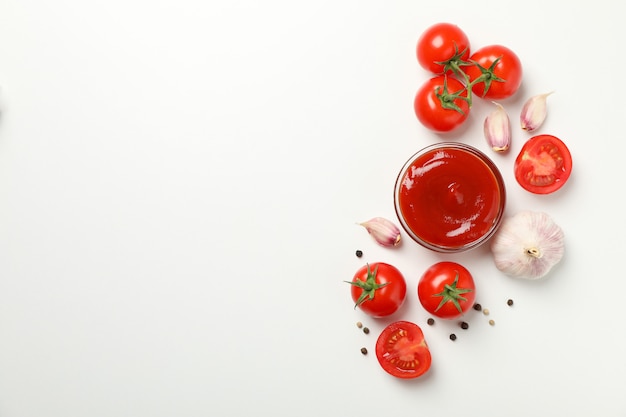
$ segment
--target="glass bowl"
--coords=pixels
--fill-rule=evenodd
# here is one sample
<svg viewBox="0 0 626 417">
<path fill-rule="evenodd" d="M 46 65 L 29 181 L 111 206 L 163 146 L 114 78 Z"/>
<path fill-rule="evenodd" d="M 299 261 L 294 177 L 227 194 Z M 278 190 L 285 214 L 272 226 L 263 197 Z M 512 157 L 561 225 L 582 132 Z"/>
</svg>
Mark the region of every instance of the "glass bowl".
<svg viewBox="0 0 626 417">
<path fill-rule="evenodd" d="M 505 206 L 506 194 L 504 182 L 501 173 L 491 159 L 482 152 L 469 145 L 453 142 L 441 142 L 422 149 L 409 158 L 402 168 L 396 180 L 394 191 L 394 203 L 396 212 L 401 225 L 408 235 L 419 244 L 434 251 L 448 253 L 462 252 L 477 247 L 489 239 L 497 230 L 501 222 Z"/>
</svg>

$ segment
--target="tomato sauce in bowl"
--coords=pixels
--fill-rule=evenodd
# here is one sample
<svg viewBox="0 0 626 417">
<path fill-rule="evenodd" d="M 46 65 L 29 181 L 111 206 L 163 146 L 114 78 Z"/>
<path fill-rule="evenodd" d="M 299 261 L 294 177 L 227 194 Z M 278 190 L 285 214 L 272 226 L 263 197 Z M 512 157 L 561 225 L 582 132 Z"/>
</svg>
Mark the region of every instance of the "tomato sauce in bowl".
<svg viewBox="0 0 626 417">
<path fill-rule="evenodd" d="M 506 193 L 503 179 L 497 167 L 484 153 L 469 145 L 450 142 L 444 142 L 429 146 L 417 152 L 405 164 L 397 177 L 394 193 L 395 209 L 402 227 L 413 240 L 425 247 L 435 251 L 452 253 L 465 251 L 480 245 L 490 238 L 496 231 L 500 224 L 504 212 Z"/>
</svg>

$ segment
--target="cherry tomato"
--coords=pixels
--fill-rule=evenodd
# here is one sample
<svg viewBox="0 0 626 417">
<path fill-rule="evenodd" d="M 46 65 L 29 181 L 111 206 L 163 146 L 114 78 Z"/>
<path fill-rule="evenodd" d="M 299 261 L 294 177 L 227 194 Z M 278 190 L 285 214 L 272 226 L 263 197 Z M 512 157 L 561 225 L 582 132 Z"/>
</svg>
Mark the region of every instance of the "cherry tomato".
<svg viewBox="0 0 626 417">
<path fill-rule="evenodd" d="M 424 309 L 434 316 L 445 319 L 451 319 L 459 317 L 469 310 L 474 305 L 475 295 L 475 284 L 472 276 L 466 268 L 457 263 L 444 261 L 434 264 L 424 272 L 418 284 L 418 297 Z"/>
<path fill-rule="evenodd" d="M 522 80 L 523 71 L 521 62 L 518 56 L 510 49 L 501 45 L 489 45 L 474 51 L 469 60 L 476 63 L 481 66 L 473 65 L 464 67 L 465 72 L 472 82 L 480 76 L 484 74 L 486 78 L 484 82 L 478 82 L 472 86 L 473 93 L 481 97 L 493 99 L 502 99 L 510 97 L 517 92 L 521 84 Z"/>
<path fill-rule="evenodd" d="M 400 271 L 394 266 L 384 263 L 374 263 L 363 266 L 359 269 L 354 276 L 351 282 L 351 295 L 356 307 L 358 307 L 364 312 L 372 317 L 385 317 L 391 315 L 399 309 L 405 300 L 406 294 L 406 282 Z"/>
<path fill-rule="evenodd" d="M 572 168 L 572 158 L 569 150 L 565 144 L 558 138 L 554 136 L 545 134 L 532 137 L 525 143 L 516 159 L 514 166 L 514 171 L 515 177 L 519 184 L 526 190 L 536 194 L 546 194 L 551 193 L 561 188 L 570 176 Z"/>
<path fill-rule="evenodd" d="M 470 53 L 470 44 L 467 35 L 458 26 L 448 23 L 442 22 L 434 25 L 425 30 L 420 37 L 417 44 L 416 52 L 418 61 L 421 67 L 428 71 L 437 74 L 450 73 L 453 69 L 445 63 L 449 62 L 452 65 L 461 61 L 467 61 Z"/>
<path fill-rule="evenodd" d="M 467 98 L 467 91 L 462 83 L 453 78 L 445 76 L 437 76 L 425 82 L 417 92 L 414 101 L 414 107 L 415 113 L 419 121 L 428 129 L 438 132 L 448 132 L 458 127 L 467 119 L 470 109 L 469 104 L 465 98 Z"/>
<path fill-rule="evenodd" d="M 407 379 L 419 377 L 429 370 L 432 361 L 430 352 L 421 329 L 418 325 L 405 321 L 398 321 L 387 326 L 382 332 L 378 338 L 376 344 L 376 356 L 383 369 L 388 373 L 396 377 Z"/>
</svg>

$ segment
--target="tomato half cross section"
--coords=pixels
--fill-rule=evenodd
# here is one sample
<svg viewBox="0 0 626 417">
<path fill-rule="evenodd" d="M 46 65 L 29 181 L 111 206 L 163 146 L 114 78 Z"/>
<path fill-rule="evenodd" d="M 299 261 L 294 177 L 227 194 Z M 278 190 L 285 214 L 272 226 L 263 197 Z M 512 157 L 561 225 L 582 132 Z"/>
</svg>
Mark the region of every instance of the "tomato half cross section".
<svg viewBox="0 0 626 417">
<path fill-rule="evenodd" d="M 517 182 L 526 190 L 532 193 L 539 194 L 546 194 L 551 193 L 561 188 L 569 178 L 572 170 L 572 158 L 569 150 L 565 144 L 558 138 L 554 136 L 544 134 L 532 137 L 525 143 L 516 159 L 514 166 L 514 172 Z"/>
<path fill-rule="evenodd" d="M 376 356 L 380 364 L 385 371 L 395 377 L 406 379 L 416 378 L 427 372 L 431 365 L 431 355 L 423 334 L 421 329 L 417 324 L 406 321 L 397 321 L 387 326 L 381 333 L 377 340 L 376 347 Z"/>
</svg>

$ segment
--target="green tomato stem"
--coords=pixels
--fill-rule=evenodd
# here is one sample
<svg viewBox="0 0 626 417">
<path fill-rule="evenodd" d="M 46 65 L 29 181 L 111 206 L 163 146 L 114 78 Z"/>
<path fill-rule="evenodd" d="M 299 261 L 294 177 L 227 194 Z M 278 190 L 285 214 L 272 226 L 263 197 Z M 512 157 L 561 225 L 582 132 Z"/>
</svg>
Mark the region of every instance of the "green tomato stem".
<svg viewBox="0 0 626 417">
<path fill-rule="evenodd" d="M 376 283 L 376 278 L 378 267 L 372 272 L 370 268 L 369 264 L 367 264 L 367 276 L 365 281 L 358 280 L 350 281 L 344 281 L 352 285 L 362 289 L 362 292 L 355 304 L 355 309 L 367 300 L 372 300 L 375 296 L 375 292 L 379 289 L 390 283 L 388 281 L 382 284 Z"/>
<path fill-rule="evenodd" d="M 456 275 L 454 280 L 452 284 L 445 284 L 443 290 L 439 293 L 431 295 L 434 297 L 440 297 L 442 298 L 439 304 L 435 310 L 435 312 L 442 308 L 446 303 L 451 302 L 461 314 L 462 312 L 462 308 L 460 305 L 460 301 L 467 301 L 467 299 L 461 295 L 467 293 L 474 291 L 469 288 L 458 288 L 459 273 L 456 270 Z"/>
<path fill-rule="evenodd" d="M 463 61 L 460 58 L 464 52 L 459 53 L 457 49 L 455 55 L 449 60 L 441 63 L 444 67 L 444 75 L 449 69 L 458 77 L 462 79 L 465 87 L 461 90 L 450 94 L 447 90 L 447 84 L 444 80 L 444 92 L 435 92 L 440 101 L 442 108 L 455 110 L 462 114 L 465 114 L 460 107 L 454 103 L 454 100 L 459 99 L 465 100 L 471 109 L 472 103 L 472 90 L 473 86 L 481 82 L 485 84 L 483 95 L 484 98 L 493 81 L 502 82 L 506 80 L 495 75 L 494 71 L 502 56 L 498 57 L 487 69 L 483 67 L 475 61 Z M 462 68 L 465 66 L 477 66 L 480 70 L 482 74 L 472 81 Z M 466 92 L 465 96 L 461 95 Z"/>
</svg>

